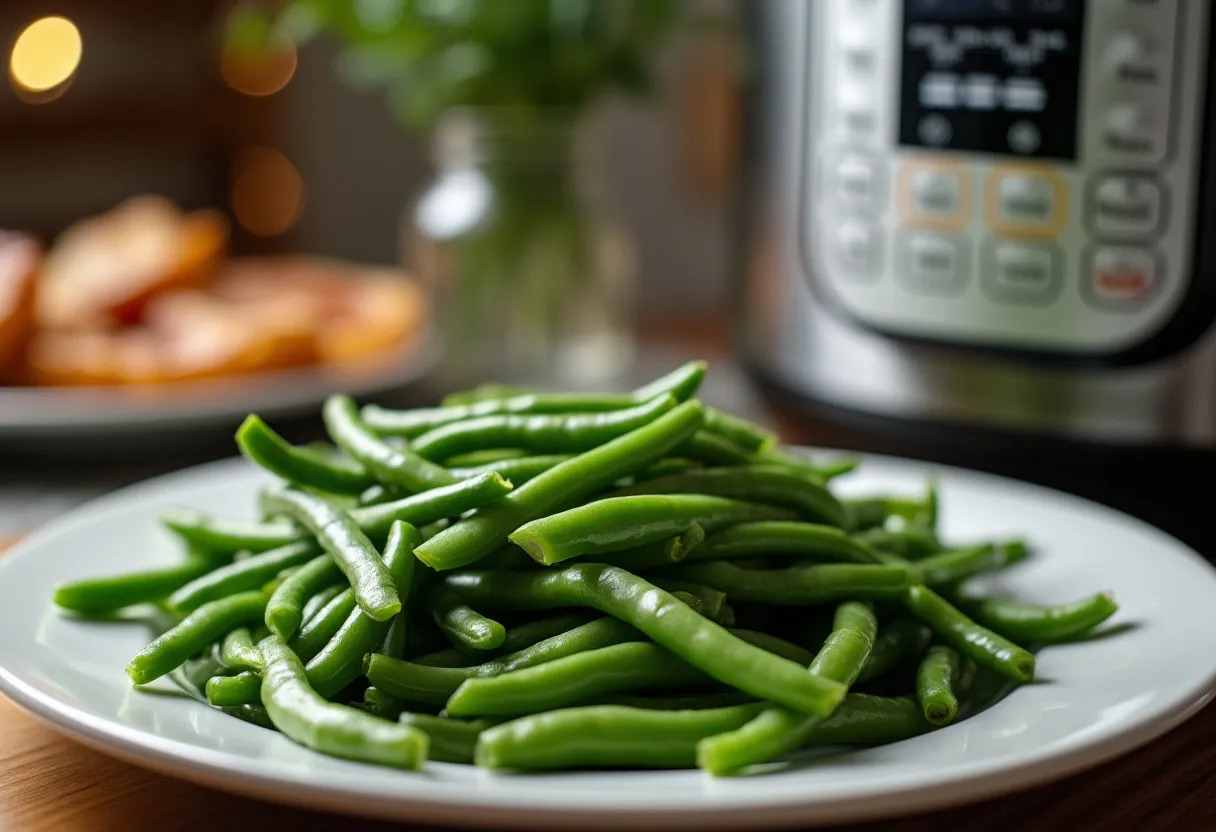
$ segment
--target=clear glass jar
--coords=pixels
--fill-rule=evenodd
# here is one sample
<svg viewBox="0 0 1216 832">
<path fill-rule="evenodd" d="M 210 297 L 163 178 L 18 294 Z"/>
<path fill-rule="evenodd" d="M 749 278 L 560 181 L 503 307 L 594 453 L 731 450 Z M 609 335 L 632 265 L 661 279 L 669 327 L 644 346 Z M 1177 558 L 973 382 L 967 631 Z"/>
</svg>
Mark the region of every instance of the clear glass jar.
<svg viewBox="0 0 1216 832">
<path fill-rule="evenodd" d="M 489 379 L 534 383 L 594 384 L 621 375 L 633 361 L 632 325 L 633 248 L 626 234 L 605 214 L 600 197 L 601 166 L 585 126 L 572 118 L 505 111 L 455 111 L 445 116 L 436 130 L 433 150 L 437 177 L 412 208 L 405 237 L 405 262 L 432 290 L 445 345 L 445 364 L 450 379 L 461 383 Z"/>
</svg>

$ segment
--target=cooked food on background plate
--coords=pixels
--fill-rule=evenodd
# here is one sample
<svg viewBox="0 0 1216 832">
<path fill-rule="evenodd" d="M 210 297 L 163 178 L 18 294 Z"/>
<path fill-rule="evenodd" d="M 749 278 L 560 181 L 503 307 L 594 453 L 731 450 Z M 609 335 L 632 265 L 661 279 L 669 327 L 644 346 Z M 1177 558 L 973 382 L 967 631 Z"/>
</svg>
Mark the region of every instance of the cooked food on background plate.
<svg viewBox="0 0 1216 832">
<path fill-rule="evenodd" d="M 0 232 L 0 383 L 40 386 L 119 386 L 158 385 L 312 365 L 344 365 L 399 356 L 423 327 L 427 312 L 423 292 L 399 270 L 302 255 L 236 258 L 227 255 L 227 225 L 220 214 L 210 211 L 184 212 L 167 199 L 143 195 L 66 229 L 44 253 L 36 239 L 22 233 Z"/>
<path fill-rule="evenodd" d="M 779 445 L 767 430 L 696 400 L 705 363 L 692 362 L 626 395 L 510 391 L 488 386 L 451 397 L 438 407 L 392 411 L 333 395 L 321 411 L 332 445 L 293 447 L 254 414 L 237 430 L 237 445 L 247 458 L 279 479 L 261 491 L 256 522 L 177 508 L 161 516 L 186 551 L 179 564 L 161 569 L 61 584 L 53 600 L 76 615 L 109 618 L 128 607 L 153 603 L 165 616 L 162 631 L 126 665 L 130 682 L 142 686 L 167 676 L 197 699 L 323 753 L 408 770 L 430 759 L 502 769 L 701 768 L 715 775 L 734 774 L 808 745 L 894 743 L 971 718 L 1017 686 L 1035 681 L 1036 649 L 1088 636 L 1117 610 L 1105 592 L 1055 606 L 972 592 L 966 581 L 1035 555 L 1022 540 L 942 540 L 935 485 L 920 494 L 840 498 L 830 482 L 854 470 L 857 460 L 809 457 Z"/>
</svg>

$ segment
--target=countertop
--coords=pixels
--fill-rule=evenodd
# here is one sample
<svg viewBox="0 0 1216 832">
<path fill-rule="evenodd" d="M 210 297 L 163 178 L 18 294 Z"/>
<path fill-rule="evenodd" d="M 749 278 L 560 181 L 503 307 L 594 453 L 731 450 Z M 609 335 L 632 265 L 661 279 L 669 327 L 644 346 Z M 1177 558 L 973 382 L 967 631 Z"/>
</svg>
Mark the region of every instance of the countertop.
<svg viewBox="0 0 1216 832">
<path fill-rule="evenodd" d="M 110 758 L 69 741 L 0 696 L 0 829 L 28 830 L 97 831 L 140 828 L 221 828 L 232 831 L 277 828 L 304 830 L 333 828 L 335 817 L 233 796 L 154 774 Z M 1165 736 L 1111 763 L 1056 783 L 970 806 L 856 828 L 871 830 L 908 830 L 1023 828 L 1048 829 L 1216 829 L 1216 708 L 1209 708 Z M 0 460 L 0 547 L 9 539 L 76 503 L 130 481 L 226 452 L 219 446 L 209 451 L 204 446 L 178 458 L 129 465 L 101 460 L 54 466 L 35 460 Z M 783 399 L 760 395 L 743 380 L 737 368 L 727 362 L 719 365 L 706 398 L 779 426 L 791 441 L 906 451 L 900 441 L 858 442 L 858 433 L 841 427 L 838 422 L 790 409 Z M 668 363 L 684 355 L 713 353 L 712 344 L 694 343 L 662 349 L 648 364 Z M 357 828 L 371 832 L 403 826 L 361 821 Z M 1175 531 L 1198 547 L 1204 542 L 1197 523 L 1191 533 Z M 1055 483 L 1078 475 L 1074 470 L 1056 477 L 1027 477 Z M 307 435 L 316 425 L 302 424 L 295 433 Z"/>
</svg>

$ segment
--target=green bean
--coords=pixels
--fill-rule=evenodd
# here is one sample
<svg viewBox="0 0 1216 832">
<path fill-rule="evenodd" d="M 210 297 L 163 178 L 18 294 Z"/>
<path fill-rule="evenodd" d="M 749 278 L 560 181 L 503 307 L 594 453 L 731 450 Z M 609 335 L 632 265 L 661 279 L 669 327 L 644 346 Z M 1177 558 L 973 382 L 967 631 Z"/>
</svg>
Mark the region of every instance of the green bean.
<svg viewBox="0 0 1216 832">
<path fill-rule="evenodd" d="M 727 561 L 706 561 L 692 563 L 688 562 L 663 570 L 663 575 L 702 584 L 721 590 L 732 600 L 754 601 L 774 605 L 809 605 L 850 598 L 898 598 L 909 585 L 910 578 L 907 566 L 897 565 L 829 564 L 796 566 L 780 569 L 762 570 L 746 569 Z"/>
<path fill-rule="evenodd" d="M 330 698 L 343 689 L 361 674 L 364 655 L 380 646 L 393 622 L 376 620 L 357 607 L 352 610 L 339 630 L 320 652 L 308 661 L 305 668 L 310 686 L 323 697 Z M 414 575 L 413 547 L 420 542 L 420 536 L 415 528 L 398 521 L 390 531 L 383 558 L 400 597 L 408 598 Z"/>
<path fill-rule="evenodd" d="M 840 527 L 847 525 L 849 518 L 844 507 L 819 480 L 793 469 L 777 465 L 744 465 L 695 469 L 688 472 L 645 480 L 614 492 L 614 496 L 649 494 L 698 494 L 728 497 L 790 508 L 806 518 Z"/>
<path fill-rule="evenodd" d="M 882 626 L 879 630 L 869 657 L 858 676 L 856 682 L 865 682 L 885 675 L 906 662 L 919 660 L 931 637 L 930 631 L 918 622 L 901 618 Z"/>
<path fill-rule="evenodd" d="M 795 662 L 804 667 L 809 666 L 814 659 L 814 654 L 798 645 L 767 633 L 740 628 L 731 627 L 730 632 L 737 637 L 753 645 L 772 653 Z"/>
<path fill-rule="evenodd" d="M 642 635 L 634 628 L 609 616 L 584 624 L 508 655 L 471 667 L 438 667 L 396 660 L 377 654 L 368 657 L 365 674 L 371 683 L 385 692 L 405 700 L 441 704 L 467 679 L 491 677 L 541 664 L 586 651 L 640 639 Z"/>
<path fill-rule="evenodd" d="M 775 444 L 777 439 L 773 433 L 745 419 L 731 415 L 713 407 L 707 407 L 705 413 L 705 430 L 725 439 L 746 450 L 754 453 Z"/>
<path fill-rule="evenodd" d="M 190 557 L 185 562 L 173 566 L 108 577 L 90 578 L 59 585 L 54 589 L 53 602 L 62 608 L 85 614 L 109 613 L 126 607 L 160 600 L 180 587 L 206 573 L 215 566 L 208 558 Z"/>
<path fill-rule="evenodd" d="M 896 531 L 907 528 L 917 528 L 935 532 L 938 515 L 938 498 L 936 484 L 930 481 L 923 498 L 918 500 L 903 497 L 885 496 L 846 500 L 845 504 L 853 515 L 855 529 L 864 531 L 874 528 L 884 528 L 890 531 Z"/>
<path fill-rule="evenodd" d="M 474 563 L 507 542 L 508 535 L 525 523 L 552 511 L 555 507 L 574 503 L 600 491 L 623 477 L 645 468 L 664 456 L 699 425 L 703 417 L 699 403 L 691 401 L 680 405 L 649 424 L 553 467 L 491 505 L 480 509 L 422 544 L 414 551 L 417 557 L 433 569 L 446 570 Z"/>
<path fill-rule="evenodd" d="M 297 634 L 289 641 L 290 646 L 303 662 L 308 662 L 331 640 L 356 607 L 353 591 L 349 587 L 343 589 L 302 626 Z"/>
<path fill-rule="evenodd" d="M 228 633 L 222 640 L 219 657 L 223 665 L 231 669 L 257 671 L 261 669 L 260 658 L 252 633 L 248 627 L 239 627 Z"/>
<path fill-rule="evenodd" d="M 876 528 L 855 535 L 857 540 L 870 547 L 910 560 L 919 560 L 929 555 L 935 554 L 943 550 L 943 546 L 934 533 L 919 528 L 907 528 L 895 531 Z"/>
<path fill-rule="evenodd" d="M 476 743 L 482 732 L 498 723 L 496 720 L 484 719 L 465 720 L 406 712 L 400 714 L 398 720 L 402 724 L 422 731 L 430 738 L 429 758 L 437 761 L 469 764 L 473 762 Z"/>
<path fill-rule="evenodd" d="M 360 421 L 354 401 L 346 396 L 335 395 L 327 399 L 322 410 L 322 417 L 329 435 L 337 445 L 370 472 L 380 483 L 396 486 L 414 493 L 441 486 L 453 485 L 460 480 L 441 466 L 429 461 L 410 447 L 399 447 L 385 442 Z"/>
<path fill-rule="evenodd" d="M 296 633 L 302 622 L 304 605 L 312 595 L 341 579 L 342 574 L 334 559 L 328 554 L 320 554 L 289 575 L 273 592 L 265 608 L 265 623 L 270 631 L 281 638 L 287 639 Z"/>
<path fill-rule="evenodd" d="M 822 462 L 818 463 L 802 453 L 792 453 L 779 445 L 771 445 L 756 452 L 753 461 L 762 463 L 783 465 L 794 469 L 811 473 L 825 482 L 856 470 L 861 462 L 857 457 L 844 456 L 834 457 Z"/>
<path fill-rule="evenodd" d="M 864 564 L 872 564 L 880 562 L 871 549 L 839 528 L 817 524 L 783 521 L 766 521 L 740 524 L 718 531 L 688 553 L 687 560 L 737 559 L 773 555 L 789 555 L 823 561 L 843 561 Z"/>
<path fill-rule="evenodd" d="M 600 558 L 600 562 L 637 572 L 672 565 L 682 561 L 707 537 L 704 528 L 698 523 L 694 523 L 685 530 L 667 539 L 644 545 L 607 554 Z"/>
<path fill-rule="evenodd" d="M 616 694 L 599 699 L 593 704 L 602 705 L 615 705 L 643 709 L 669 711 L 692 710 L 706 710 L 746 704 L 756 702 L 756 698 L 739 691 L 726 689 L 701 693 L 664 696 L 655 695 Z"/>
<path fill-rule="evenodd" d="M 320 554 L 320 547 L 310 541 L 298 541 L 233 562 L 199 576 L 176 590 L 168 599 L 169 607 L 182 612 L 188 612 L 207 602 L 238 592 L 259 588 L 287 569 L 305 564 Z"/>
<path fill-rule="evenodd" d="M 649 577 L 648 580 L 657 587 L 675 595 L 684 594 L 689 596 L 695 601 L 694 608 L 703 615 L 726 626 L 730 625 L 720 620 L 727 598 L 726 594 L 719 590 L 703 585 L 681 580 L 661 577 Z"/>
<path fill-rule="evenodd" d="M 944 551 L 924 558 L 916 563 L 913 571 L 925 585 L 936 586 L 953 584 L 984 571 L 999 569 L 1020 561 L 1028 555 L 1028 549 L 1020 540 L 1002 544 L 982 544 L 970 547 Z"/>
<path fill-rule="evenodd" d="M 696 431 L 676 449 L 678 454 L 709 465 L 719 466 L 742 465 L 751 463 L 756 461 L 752 452 L 719 435 L 704 429 Z"/>
<path fill-rule="evenodd" d="M 694 394 L 704 374 L 704 362 L 690 362 L 628 394 L 574 393 L 551 393 L 497 385 L 484 385 L 480 388 L 448 396 L 441 407 L 406 410 L 390 410 L 371 405 L 365 407 L 362 412 L 363 419 L 371 428 L 381 434 L 414 437 L 434 428 L 455 422 L 502 414 L 538 414 L 603 412 L 621 410 L 650 401 L 665 394 L 670 394 L 680 403 Z"/>
<path fill-rule="evenodd" d="M 306 628 L 309 624 L 332 600 L 350 588 L 338 582 L 319 591 L 309 598 L 302 610 L 302 618 L 301 629 Z"/>
<path fill-rule="evenodd" d="M 704 739 L 697 747 L 697 765 L 716 775 L 734 773 L 748 766 L 770 761 L 801 746 L 809 739 L 820 719 L 781 707 L 767 707 L 745 725 L 733 731 Z M 855 681 L 868 658 L 876 637 L 877 623 L 873 610 L 868 604 L 847 602 L 839 606 L 834 617 L 832 631 L 808 668 L 811 674 L 835 681 L 847 687 Z"/>
<path fill-rule="evenodd" d="M 216 706 L 236 706 L 260 703 L 262 679 L 257 672 L 247 670 L 233 676 L 213 676 L 206 684 L 205 692 L 209 703 Z"/>
<path fill-rule="evenodd" d="M 426 492 L 376 505 L 352 509 L 350 516 L 374 543 L 384 541 L 393 522 L 399 520 L 418 527 L 425 526 L 439 520 L 460 515 L 467 511 L 494 503 L 512 490 L 512 483 L 491 472 L 462 481 L 450 486 L 438 487 Z"/>
<path fill-rule="evenodd" d="M 710 710 L 669 711 L 602 705 L 566 709 L 528 716 L 488 728 L 479 735 L 475 751 L 475 763 L 480 766 L 503 769 L 547 770 L 586 767 L 686 768 L 694 765 L 697 742 L 707 736 L 735 729 L 753 717 L 764 704 L 754 703 Z"/>
<path fill-rule="evenodd" d="M 503 643 L 497 648 L 478 652 L 481 656 L 496 657 L 510 654 L 571 630 L 588 622 L 588 616 L 584 613 L 571 613 L 524 623 L 508 628 Z M 440 667 L 453 667 L 468 666 L 466 654 L 456 649 L 449 649 L 412 658 L 412 662 L 419 664 Z"/>
<path fill-rule="evenodd" d="M 693 494 L 610 497 L 531 521 L 511 533 L 508 539 L 528 552 L 539 564 L 550 565 L 581 555 L 595 556 L 663 541 L 687 531 L 694 523 L 709 531 L 742 522 L 786 518 L 790 515 L 783 509 L 727 498 Z"/>
<path fill-rule="evenodd" d="M 524 415 L 498 414 L 449 423 L 433 429 L 414 439 L 412 445 L 415 452 L 428 459 L 444 460 L 458 454 L 485 447 L 521 447 L 542 453 L 560 453 L 588 450 L 652 422 L 659 416 L 675 407 L 677 402 L 669 393 L 626 409 L 596 413 L 573 413 Z"/>
<path fill-rule="evenodd" d="M 379 645 L 375 645 L 372 649 L 383 654 L 396 658 L 405 658 L 408 639 L 409 620 L 407 607 L 391 620 Z M 362 668 L 362 655 L 356 669 L 356 677 Z"/>
<path fill-rule="evenodd" d="M 261 691 L 262 702 L 275 726 L 294 741 L 309 748 L 339 757 L 388 765 L 404 769 L 418 769 L 426 758 L 427 736 L 416 729 L 388 722 L 352 708 L 327 702 L 309 687 L 304 668 L 298 657 L 277 637 L 273 636 L 260 643 L 265 669 Z"/>
<path fill-rule="evenodd" d="M 572 454 L 552 454 L 516 458 L 472 466 L 450 467 L 449 471 L 455 476 L 464 479 L 489 473 L 495 473 L 518 486 L 555 466 L 572 458 Z"/>
<path fill-rule="evenodd" d="M 127 667 L 127 674 L 136 685 L 146 684 L 166 674 L 234 628 L 256 622 L 261 618 L 266 604 L 266 596 L 261 592 L 244 592 L 205 604 L 192 612 L 177 624 L 154 640 L 132 658 Z"/>
<path fill-rule="evenodd" d="M 447 700 L 446 712 L 454 716 L 516 716 L 578 705 L 612 693 L 655 687 L 679 687 L 712 684 L 713 680 L 700 671 L 681 661 L 664 648 L 649 642 L 631 642 L 601 648 L 572 655 L 529 668 L 516 670 L 488 678 L 469 678 Z"/>
<path fill-rule="evenodd" d="M 959 706 L 959 695 L 962 660 L 957 651 L 943 645 L 935 645 L 928 650 L 918 666 L 916 677 L 916 696 L 926 720 L 935 725 L 945 725 L 953 721 Z"/>
<path fill-rule="evenodd" d="M 372 618 L 379 621 L 387 620 L 401 610 L 401 602 L 388 569 L 368 537 L 353 519 L 322 498 L 299 491 L 285 490 L 265 496 L 262 503 L 292 517 L 308 528 L 350 581 L 357 603 Z M 283 639 L 294 633 L 294 628 L 276 631 L 268 619 L 268 626 Z"/>
<path fill-rule="evenodd" d="M 1037 605 L 996 598 L 968 598 L 959 600 L 961 608 L 985 625 L 1009 638 L 1040 644 L 1051 644 L 1070 640 L 1089 631 L 1110 617 L 1118 608 L 1111 596 L 1105 593 L 1099 593 L 1075 602 L 1057 605 Z"/>
<path fill-rule="evenodd" d="M 244 456 L 251 461 L 290 482 L 337 494 L 357 494 L 374 483 L 372 476 L 359 465 L 339 460 L 311 449 L 291 446 L 256 415 L 250 414 L 236 431 L 236 442 Z"/>
<path fill-rule="evenodd" d="M 1028 682 L 1033 679 L 1035 664 L 1034 655 L 1005 638 L 975 623 L 929 588 L 922 586 L 913 586 L 906 591 L 904 602 L 909 611 L 931 629 L 944 641 L 979 664 L 1017 681 Z"/>
<path fill-rule="evenodd" d="M 485 448 L 454 456 L 445 460 L 445 467 L 454 468 L 483 466 L 523 458 L 529 456 L 529 452 L 522 448 Z"/>
<path fill-rule="evenodd" d="M 230 556 L 240 551 L 257 553 L 283 546 L 301 540 L 302 534 L 297 527 L 287 522 L 264 523 L 215 517 L 194 510 L 175 508 L 161 512 L 160 519 L 165 526 L 184 540 L 193 550 L 216 556 Z"/>
<path fill-rule="evenodd" d="M 825 715 L 831 712 L 844 692 L 842 685 L 807 674 L 802 667 L 740 640 L 681 601 L 643 579 L 617 567 L 585 563 L 536 572 L 466 572 L 447 576 L 444 583 L 473 603 L 483 602 L 508 607 L 532 609 L 577 605 L 591 606 L 629 623 L 690 664 L 723 683 L 807 713 Z"/>
<path fill-rule="evenodd" d="M 395 722 L 401 714 L 411 707 L 406 703 L 381 691 L 373 686 L 369 686 L 364 692 L 361 706 L 363 710 L 380 718 Z"/>
<path fill-rule="evenodd" d="M 500 647 L 505 639 L 506 631 L 503 625 L 475 611 L 452 592 L 440 591 L 431 599 L 432 613 L 435 623 L 455 644 L 476 650 L 488 650 Z"/>
</svg>

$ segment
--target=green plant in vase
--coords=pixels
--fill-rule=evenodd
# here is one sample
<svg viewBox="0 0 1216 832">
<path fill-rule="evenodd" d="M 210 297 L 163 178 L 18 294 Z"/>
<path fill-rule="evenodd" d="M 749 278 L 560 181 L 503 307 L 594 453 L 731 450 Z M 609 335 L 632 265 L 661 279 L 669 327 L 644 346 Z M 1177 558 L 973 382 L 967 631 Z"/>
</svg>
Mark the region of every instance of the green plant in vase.
<svg viewBox="0 0 1216 832">
<path fill-rule="evenodd" d="M 578 381 L 611 374 L 628 362 L 631 350 L 628 321 L 632 280 L 632 250 L 626 235 L 606 216 L 598 197 L 599 164 L 587 115 L 610 94 L 644 95 L 652 88 L 652 57 L 685 16 L 678 0 L 292 0 L 286 3 L 243 3 L 230 14 L 230 39 L 250 44 L 270 37 L 299 44 L 328 31 L 342 42 L 338 70 L 354 87 L 383 89 L 392 112 L 409 128 L 433 128 L 437 178 L 410 213 L 404 242 L 410 266 L 433 287 L 445 335 L 449 369 L 541 381 L 555 377 Z"/>
</svg>

